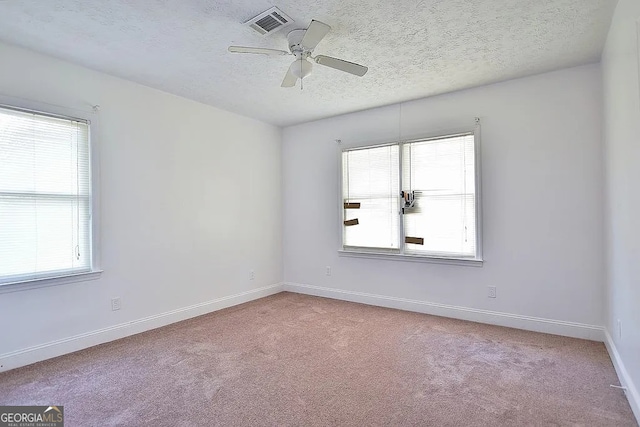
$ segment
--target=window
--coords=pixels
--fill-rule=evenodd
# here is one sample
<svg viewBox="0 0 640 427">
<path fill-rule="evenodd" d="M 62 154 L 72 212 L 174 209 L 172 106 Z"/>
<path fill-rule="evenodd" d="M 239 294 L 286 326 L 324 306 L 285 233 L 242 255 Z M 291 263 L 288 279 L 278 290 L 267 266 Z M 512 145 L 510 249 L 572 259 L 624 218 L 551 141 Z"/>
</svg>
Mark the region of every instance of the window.
<svg viewBox="0 0 640 427">
<path fill-rule="evenodd" d="M 353 252 L 382 253 L 446 259 L 480 260 L 478 190 L 477 176 L 478 170 L 476 132 L 467 132 L 386 145 L 354 148 L 342 151 L 343 250 Z"/>
<path fill-rule="evenodd" d="M 28 281 L 90 272 L 92 268 L 90 152 L 89 141 L 89 123 L 85 120 L 65 118 L 12 108 L 0 107 L 0 284 Z"/>
</svg>

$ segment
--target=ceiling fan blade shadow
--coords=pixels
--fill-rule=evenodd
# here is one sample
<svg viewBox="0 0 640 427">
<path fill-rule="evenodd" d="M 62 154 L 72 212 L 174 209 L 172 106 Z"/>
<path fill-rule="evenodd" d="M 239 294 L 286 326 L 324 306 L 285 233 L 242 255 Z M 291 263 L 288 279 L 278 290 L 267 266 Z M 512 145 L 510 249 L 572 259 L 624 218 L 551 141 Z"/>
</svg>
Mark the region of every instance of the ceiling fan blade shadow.
<svg viewBox="0 0 640 427">
<path fill-rule="evenodd" d="M 358 76 L 362 77 L 367 73 L 368 69 L 367 67 L 354 63 L 336 58 L 331 57 L 322 55 L 319 55 L 314 58 L 315 62 L 321 65 L 325 66 L 349 73 Z"/>
<path fill-rule="evenodd" d="M 298 78 L 291 72 L 291 69 L 289 69 L 286 74 L 281 85 L 281 87 L 294 87 L 296 84 Z"/>
<path fill-rule="evenodd" d="M 291 55 L 291 53 L 283 50 L 264 48 L 251 47 L 237 46 L 229 46 L 228 51 L 232 53 L 241 53 L 260 54 L 272 56 Z"/>
<path fill-rule="evenodd" d="M 302 39 L 301 44 L 304 48 L 309 50 L 313 50 L 318 44 L 328 33 L 331 29 L 330 26 L 319 21 L 312 20 Z"/>
</svg>

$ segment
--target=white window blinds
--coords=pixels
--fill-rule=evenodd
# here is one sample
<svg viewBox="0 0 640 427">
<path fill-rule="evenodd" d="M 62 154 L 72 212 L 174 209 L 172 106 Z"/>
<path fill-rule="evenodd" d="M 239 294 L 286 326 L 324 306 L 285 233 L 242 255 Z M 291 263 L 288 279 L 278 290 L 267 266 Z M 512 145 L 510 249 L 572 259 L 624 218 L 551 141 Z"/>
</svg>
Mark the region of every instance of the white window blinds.
<svg viewBox="0 0 640 427">
<path fill-rule="evenodd" d="M 0 283 L 10 282 L 82 272 L 91 270 L 90 182 L 89 125 L 84 122 L 0 107 Z"/>
<path fill-rule="evenodd" d="M 427 140 L 403 144 L 403 190 L 415 193 L 415 207 L 405 210 L 404 221 L 405 235 L 424 239 L 422 245 L 406 243 L 406 252 L 438 256 L 459 257 L 474 257 L 476 253 L 475 158 L 474 134 L 467 134 Z"/>
<path fill-rule="evenodd" d="M 343 226 L 343 247 L 348 250 L 364 248 L 371 252 L 389 252 L 430 257 L 478 260 L 480 256 L 477 229 L 478 217 L 476 181 L 478 163 L 476 157 L 476 130 L 465 133 L 453 134 L 380 146 L 366 147 L 346 150 L 342 152 Z"/>
<path fill-rule="evenodd" d="M 375 248 L 382 249 L 399 249 L 399 200 L 398 196 L 399 180 L 399 145 L 390 145 L 342 152 L 343 166 L 343 200 L 345 204 L 343 245 L 349 247 Z"/>
</svg>

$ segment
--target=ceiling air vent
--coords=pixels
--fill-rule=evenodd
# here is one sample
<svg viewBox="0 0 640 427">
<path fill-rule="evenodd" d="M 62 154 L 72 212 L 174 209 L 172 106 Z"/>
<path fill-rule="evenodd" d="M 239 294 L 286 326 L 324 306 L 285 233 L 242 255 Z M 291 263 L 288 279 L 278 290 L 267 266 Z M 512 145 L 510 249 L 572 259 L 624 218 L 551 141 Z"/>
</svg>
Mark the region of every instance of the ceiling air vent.
<svg viewBox="0 0 640 427">
<path fill-rule="evenodd" d="M 276 7 L 272 7 L 272 8 L 258 15 L 245 23 L 260 34 L 263 35 L 268 35 L 290 24 L 293 20 Z"/>
</svg>

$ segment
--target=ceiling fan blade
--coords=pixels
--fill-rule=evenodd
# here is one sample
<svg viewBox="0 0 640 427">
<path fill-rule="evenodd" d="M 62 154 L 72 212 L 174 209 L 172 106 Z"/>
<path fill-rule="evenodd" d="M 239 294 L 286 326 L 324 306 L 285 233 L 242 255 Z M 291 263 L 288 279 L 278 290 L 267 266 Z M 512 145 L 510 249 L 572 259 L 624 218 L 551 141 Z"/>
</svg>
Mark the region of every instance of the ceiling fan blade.
<svg viewBox="0 0 640 427">
<path fill-rule="evenodd" d="M 302 39 L 301 44 L 304 48 L 309 50 L 313 50 L 318 44 L 328 33 L 331 29 L 330 26 L 319 21 L 312 20 Z"/>
<path fill-rule="evenodd" d="M 281 87 L 294 87 L 296 83 L 298 78 L 291 72 L 291 69 L 289 69 L 281 85 Z"/>
<path fill-rule="evenodd" d="M 331 57 L 322 55 L 317 55 L 314 59 L 316 63 L 342 71 L 356 75 L 361 77 L 365 75 L 368 70 L 368 68 L 364 66 L 336 58 Z"/>
<path fill-rule="evenodd" d="M 286 55 L 291 55 L 291 53 L 283 50 L 272 49 L 266 48 L 246 47 L 240 46 L 229 46 L 228 51 L 234 53 L 241 53 L 260 54 L 273 56 Z"/>
</svg>

